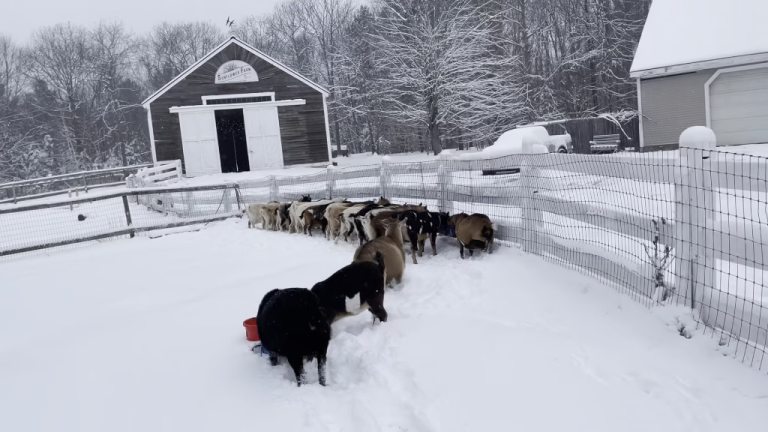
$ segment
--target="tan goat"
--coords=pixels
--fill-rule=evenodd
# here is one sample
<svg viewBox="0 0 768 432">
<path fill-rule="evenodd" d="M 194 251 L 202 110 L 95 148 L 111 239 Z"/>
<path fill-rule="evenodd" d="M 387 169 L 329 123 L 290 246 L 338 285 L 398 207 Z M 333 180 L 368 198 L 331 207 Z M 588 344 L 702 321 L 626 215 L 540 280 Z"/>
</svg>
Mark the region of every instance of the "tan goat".
<svg viewBox="0 0 768 432">
<path fill-rule="evenodd" d="M 386 231 L 384 235 L 359 246 L 354 255 L 353 262 L 358 262 L 365 261 L 376 262 L 376 256 L 377 252 L 381 254 L 385 262 L 386 283 L 390 285 L 393 281 L 400 284 L 404 273 L 405 265 L 405 253 L 403 247 L 403 241 L 401 229 L 401 223 L 394 218 L 387 223 Z"/>
<path fill-rule="evenodd" d="M 464 213 L 460 213 L 454 215 L 449 218 L 448 225 L 454 227 L 457 239 L 460 249 L 460 255 L 463 260 L 464 256 L 464 248 L 466 247 L 469 251 L 470 256 L 472 256 L 474 249 L 482 249 L 490 254 L 492 250 L 494 230 L 493 225 L 489 217 L 483 214 L 476 213 L 471 215 Z"/>
</svg>

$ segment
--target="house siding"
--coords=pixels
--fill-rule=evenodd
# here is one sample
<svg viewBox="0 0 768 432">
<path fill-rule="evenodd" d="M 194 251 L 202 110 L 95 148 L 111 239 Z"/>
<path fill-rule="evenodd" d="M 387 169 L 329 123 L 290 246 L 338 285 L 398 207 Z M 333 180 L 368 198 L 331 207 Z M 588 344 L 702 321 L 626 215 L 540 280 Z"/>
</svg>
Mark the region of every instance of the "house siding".
<svg viewBox="0 0 768 432">
<path fill-rule="evenodd" d="M 689 126 L 706 125 L 705 82 L 716 72 L 712 69 L 692 73 L 641 80 L 640 84 L 641 88 L 643 124 L 643 147 L 666 146 L 677 146 L 680 134 Z"/>
<path fill-rule="evenodd" d="M 275 101 L 291 99 L 306 99 L 306 105 L 296 106 L 278 107 L 284 165 L 308 163 L 328 162 L 327 139 L 325 125 L 325 117 L 322 94 L 289 74 L 236 44 L 232 43 L 156 99 L 150 103 L 150 108 L 155 141 L 157 160 L 184 159 L 178 114 L 173 114 L 168 111 L 173 106 L 202 105 L 202 96 L 270 92 L 275 92 Z M 225 84 L 214 84 L 215 73 L 222 64 L 231 60 L 241 60 L 251 65 L 258 74 L 259 82 Z"/>
</svg>

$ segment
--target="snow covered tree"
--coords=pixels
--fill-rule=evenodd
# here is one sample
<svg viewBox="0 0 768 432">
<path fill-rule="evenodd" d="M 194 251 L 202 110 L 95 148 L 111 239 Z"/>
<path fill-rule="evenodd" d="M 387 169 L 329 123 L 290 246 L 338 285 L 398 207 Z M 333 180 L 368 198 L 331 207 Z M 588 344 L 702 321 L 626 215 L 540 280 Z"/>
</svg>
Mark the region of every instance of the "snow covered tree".
<svg viewBox="0 0 768 432">
<path fill-rule="evenodd" d="M 505 125 L 513 124 L 521 115 L 522 92 L 515 78 L 517 58 L 495 51 L 498 43 L 492 28 L 493 18 L 470 0 L 455 0 L 407 1 L 381 0 L 381 14 L 377 21 L 378 27 L 376 45 L 384 74 L 381 79 L 382 97 L 386 103 L 385 114 L 407 122 L 413 122 L 427 129 L 431 150 L 437 155 L 442 149 L 442 133 L 474 141 L 488 140 Z"/>
</svg>

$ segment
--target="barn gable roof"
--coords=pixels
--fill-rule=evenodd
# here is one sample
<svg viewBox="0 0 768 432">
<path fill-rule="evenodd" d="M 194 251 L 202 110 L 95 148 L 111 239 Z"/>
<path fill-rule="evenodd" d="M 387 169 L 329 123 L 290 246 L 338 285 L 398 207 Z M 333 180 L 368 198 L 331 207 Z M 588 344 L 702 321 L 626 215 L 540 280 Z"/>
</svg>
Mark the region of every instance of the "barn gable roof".
<svg viewBox="0 0 768 432">
<path fill-rule="evenodd" d="M 641 78 L 708 69 L 768 60 L 768 0 L 653 0 L 634 58 L 630 75 Z"/>
<path fill-rule="evenodd" d="M 241 40 L 235 36 L 231 36 L 215 48 L 209 53 L 193 64 L 169 82 L 163 86 L 143 101 L 142 104 L 147 109 L 150 104 L 169 90 L 182 80 L 223 50 L 232 44 L 236 44 L 279 69 L 287 73 L 308 86 L 321 93 L 325 96 L 329 95 L 329 91 L 322 86 L 310 80 L 281 62 L 271 57 Z"/>
</svg>

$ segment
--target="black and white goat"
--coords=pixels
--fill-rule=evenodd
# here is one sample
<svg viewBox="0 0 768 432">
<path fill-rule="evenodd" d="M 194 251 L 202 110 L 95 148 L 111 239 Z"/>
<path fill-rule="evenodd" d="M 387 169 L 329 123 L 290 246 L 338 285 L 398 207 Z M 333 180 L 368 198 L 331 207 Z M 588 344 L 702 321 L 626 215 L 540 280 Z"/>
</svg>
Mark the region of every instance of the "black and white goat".
<svg viewBox="0 0 768 432">
<path fill-rule="evenodd" d="M 384 259 L 381 253 L 377 252 L 375 256 L 375 262 L 366 261 L 349 264 L 336 272 L 325 280 L 315 284 L 311 290 L 317 297 L 329 323 L 347 315 L 356 315 L 367 309 L 377 318 L 384 323 L 387 319 L 387 312 L 384 307 L 384 297 L 386 273 Z"/>
<path fill-rule="evenodd" d="M 449 225 L 448 227 L 449 214 L 444 212 L 434 212 L 409 210 L 399 214 L 398 219 L 404 222 L 404 228 L 408 239 L 411 244 L 412 259 L 414 264 L 417 264 L 417 260 L 416 255 L 423 256 L 426 239 L 429 237 L 433 256 L 437 255 L 436 244 L 436 239 L 438 234 L 448 234 Z"/>
</svg>

